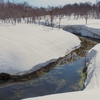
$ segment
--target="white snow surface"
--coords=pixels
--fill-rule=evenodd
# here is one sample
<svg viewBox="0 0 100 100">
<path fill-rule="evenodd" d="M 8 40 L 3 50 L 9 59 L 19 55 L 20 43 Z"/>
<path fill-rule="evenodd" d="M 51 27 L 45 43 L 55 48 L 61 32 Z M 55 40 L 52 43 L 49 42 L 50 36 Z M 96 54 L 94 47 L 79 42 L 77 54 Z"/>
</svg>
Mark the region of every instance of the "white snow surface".
<svg viewBox="0 0 100 100">
<path fill-rule="evenodd" d="M 100 88 L 100 44 L 97 45 L 91 49 L 88 53 L 87 60 L 88 58 L 89 63 L 87 63 L 88 67 L 87 73 L 88 72 L 86 83 L 86 87 L 85 90 L 90 90 L 94 88 L 95 89 L 96 89 Z"/>
<path fill-rule="evenodd" d="M 31 70 L 35 70 L 39 68 L 42 65 L 40 64 L 45 64 L 50 63 L 48 62 L 53 60 L 51 59 L 58 59 L 58 58 L 63 56 L 67 53 L 68 53 L 80 45 L 80 41 L 78 37 L 62 30 L 56 29 L 54 28 L 53 30 L 50 28 L 43 26 L 36 25 L 32 24 L 18 24 L 15 26 L 8 24 L 0 24 L 0 73 L 4 72 L 7 73 L 12 74 L 16 74 L 20 72 Z"/>
<path fill-rule="evenodd" d="M 99 20 L 92 19 L 88 19 L 88 23 L 86 25 L 85 23 L 85 19 L 82 20 L 82 19 L 77 20 L 73 19 L 75 20 L 69 19 L 71 20 L 62 19 L 61 23 L 61 27 L 63 30 L 63 28 L 68 31 L 73 33 L 77 33 L 83 35 L 81 36 L 86 36 L 94 38 L 96 38 L 100 39 L 100 20 L 98 19 Z M 56 23 L 55 27 L 59 27 L 58 23 Z"/>
<path fill-rule="evenodd" d="M 100 98 L 100 44 L 99 44 L 97 45 L 90 50 L 87 54 L 87 62 L 88 60 L 87 64 L 88 68 L 87 73 L 87 78 L 85 84 L 86 88 L 82 91 L 74 92 L 67 93 L 55 94 L 39 97 L 33 98 L 28 98 L 23 100 L 68 100 L 66 99 L 71 100 L 99 100 Z M 81 21 L 78 21 L 80 20 L 76 21 L 75 20 L 71 21 L 69 19 L 69 23 L 68 20 L 66 24 L 66 21 L 62 20 L 63 21 L 62 24 L 65 28 L 65 25 L 79 25 L 83 27 L 86 27 L 89 31 L 90 29 L 92 33 L 97 32 L 96 34 L 100 35 L 100 20 L 89 20 L 88 25 L 87 25 L 83 24 L 86 22 L 84 21 L 85 22 Z"/>
</svg>

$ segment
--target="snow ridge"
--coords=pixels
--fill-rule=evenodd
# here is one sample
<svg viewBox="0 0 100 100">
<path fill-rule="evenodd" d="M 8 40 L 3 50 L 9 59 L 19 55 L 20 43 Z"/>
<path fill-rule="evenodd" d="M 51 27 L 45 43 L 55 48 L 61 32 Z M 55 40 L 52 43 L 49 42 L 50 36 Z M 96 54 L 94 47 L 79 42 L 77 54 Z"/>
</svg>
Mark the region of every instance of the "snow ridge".
<svg viewBox="0 0 100 100">
<path fill-rule="evenodd" d="M 100 52 L 99 47 L 100 49 L 100 44 L 96 45 L 93 49 L 92 47 L 92 50 L 90 50 L 87 57 L 89 60 L 90 61 L 87 72 L 88 74 L 87 80 L 86 81 L 87 85 L 86 86 L 86 90 L 89 89 L 99 88 L 100 86 L 100 60 L 99 62 L 100 56 Z M 93 57 L 91 60 L 91 55 Z M 93 72 L 92 74 L 90 73 Z M 90 79 L 90 83 L 89 81 Z"/>
<path fill-rule="evenodd" d="M 100 29 L 95 29 L 91 27 L 84 25 L 68 25 L 64 27 L 63 28 L 63 29 L 69 32 L 79 34 L 83 36 L 87 36 L 93 38 L 100 39 Z"/>
</svg>

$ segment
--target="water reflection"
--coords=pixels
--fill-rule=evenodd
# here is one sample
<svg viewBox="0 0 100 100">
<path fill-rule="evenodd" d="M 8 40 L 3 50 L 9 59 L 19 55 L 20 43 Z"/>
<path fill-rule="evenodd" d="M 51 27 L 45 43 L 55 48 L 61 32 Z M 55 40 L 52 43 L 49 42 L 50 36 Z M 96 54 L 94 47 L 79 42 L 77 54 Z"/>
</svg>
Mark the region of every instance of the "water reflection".
<svg viewBox="0 0 100 100">
<path fill-rule="evenodd" d="M 20 100 L 18 99 L 33 97 L 46 95 L 50 94 L 61 93 L 65 92 L 78 91 L 84 89 L 84 79 L 86 78 L 82 76 L 84 76 L 82 72 L 82 70 L 84 66 L 84 62 L 86 61 L 85 56 L 86 56 L 86 52 L 92 45 L 91 46 L 89 42 L 87 47 L 86 42 L 84 47 L 82 43 L 82 45 L 81 47 L 73 51 L 72 52 L 61 59 L 59 61 L 55 67 L 53 68 L 47 73 L 38 78 L 37 79 L 22 83 L 16 84 L 9 86 L 1 88 L 0 89 L 0 100 Z"/>
<path fill-rule="evenodd" d="M 34 96 L 34 97 L 36 96 L 40 96 L 44 95 L 57 93 L 68 92 L 79 90 L 82 88 L 78 86 L 80 85 L 78 84 L 80 80 L 80 76 L 81 77 L 78 71 L 82 69 L 83 63 L 83 62 L 85 58 L 82 58 L 78 60 L 69 64 L 61 65 L 63 66 L 58 65 L 51 70 L 51 71 L 44 75 L 38 78 L 39 79 L 31 80 L 31 81 L 20 84 L 18 84 L 10 86 L 3 88 L 0 89 L 0 100 L 2 100 L 4 98 L 5 98 L 4 100 L 18 100 L 22 98 Z M 6 94 L 6 97 L 5 96 Z"/>
</svg>

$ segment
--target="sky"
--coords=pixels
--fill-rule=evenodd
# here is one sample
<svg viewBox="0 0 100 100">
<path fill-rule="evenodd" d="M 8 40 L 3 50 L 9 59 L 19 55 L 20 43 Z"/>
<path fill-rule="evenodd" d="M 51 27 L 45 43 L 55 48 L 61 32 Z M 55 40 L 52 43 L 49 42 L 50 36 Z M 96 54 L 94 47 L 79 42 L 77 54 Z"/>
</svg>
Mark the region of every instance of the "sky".
<svg viewBox="0 0 100 100">
<path fill-rule="evenodd" d="M 55 6 L 65 5 L 66 4 L 71 3 L 71 4 L 76 2 L 77 3 L 82 2 L 86 2 L 91 1 L 89 2 L 95 3 L 97 1 L 95 0 L 10 0 L 8 1 L 20 2 L 24 2 L 25 1 L 31 5 L 38 6 L 36 7 L 41 7 L 42 5 L 42 7 Z M 6 1 L 8 0 L 4 0 Z"/>
</svg>

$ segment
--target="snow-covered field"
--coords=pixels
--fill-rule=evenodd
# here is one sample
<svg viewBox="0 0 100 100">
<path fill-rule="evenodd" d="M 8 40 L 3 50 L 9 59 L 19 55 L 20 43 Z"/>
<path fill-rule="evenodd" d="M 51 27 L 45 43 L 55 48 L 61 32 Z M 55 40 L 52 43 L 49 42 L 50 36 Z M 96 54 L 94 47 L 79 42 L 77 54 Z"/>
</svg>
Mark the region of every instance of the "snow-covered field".
<svg viewBox="0 0 100 100">
<path fill-rule="evenodd" d="M 32 98 L 24 99 L 25 100 L 68 100 L 66 99 L 71 100 L 99 100 L 100 98 L 100 60 L 99 62 L 100 56 L 100 44 L 97 45 L 90 50 L 87 55 L 87 60 L 90 61 L 86 64 L 88 65 L 87 75 L 88 73 L 86 83 L 86 88 L 82 91 L 77 92 L 65 93 L 58 94 L 45 96 L 41 97 Z M 89 28 L 87 27 L 91 28 L 91 30 L 92 32 L 97 31 L 98 31 L 98 34 L 100 34 L 100 20 L 92 20 L 87 24 L 89 25 L 85 25 L 84 23 L 85 27 Z M 70 26 L 72 23 L 72 25 L 83 25 L 84 22 L 82 21 L 77 21 L 77 24 L 74 22 L 76 21 L 71 22 L 73 21 L 69 22 Z M 69 25 L 68 24 L 68 21 L 67 24 L 64 22 L 63 25 L 66 24 L 64 25 Z"/>
<path fill-rule="evenodd" d="M 50 63 L 48 62 L 63 56 L 67 53 L 68 53 L 80 45 L 80 40 L 76 36 L 62 30 L 57 29 L 53 29 L 43 26 L 36 25 L 32 24 L 18 24 L 15 26 L 8 24 L 0 24 L 0 73 L 4 72 L 12 74 L 17 74 L 17 73 L 30 70 L 30 71 L 35 70 L 44 64 Z"/>
</svg>

